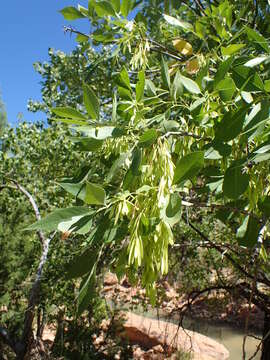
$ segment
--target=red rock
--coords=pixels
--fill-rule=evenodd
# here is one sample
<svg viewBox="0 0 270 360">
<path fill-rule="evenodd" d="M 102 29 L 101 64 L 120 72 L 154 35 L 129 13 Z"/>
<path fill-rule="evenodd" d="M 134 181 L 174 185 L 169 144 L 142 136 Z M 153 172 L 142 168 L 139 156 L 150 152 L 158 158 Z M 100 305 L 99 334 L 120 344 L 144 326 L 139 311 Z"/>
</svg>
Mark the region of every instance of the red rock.
<svg viewBox="0 0 270 360">
<path fill-rule="evenodd" d="M 212 339 L 198 333 L 180 328 L 176 325 L 168 322 L 151 319 L 128 312 L 125 314 L 126 320 L 124 323 L 124 336 L 128 338 L 130 342 L 144 347 L 150 349 L 158 345 L 163 345 L 172 350 L 172 352 L 179 350 L 192 353 L 194 360 L 225 360 L 229 359 L 229 352 L 225 347 Z"/>
</svg>

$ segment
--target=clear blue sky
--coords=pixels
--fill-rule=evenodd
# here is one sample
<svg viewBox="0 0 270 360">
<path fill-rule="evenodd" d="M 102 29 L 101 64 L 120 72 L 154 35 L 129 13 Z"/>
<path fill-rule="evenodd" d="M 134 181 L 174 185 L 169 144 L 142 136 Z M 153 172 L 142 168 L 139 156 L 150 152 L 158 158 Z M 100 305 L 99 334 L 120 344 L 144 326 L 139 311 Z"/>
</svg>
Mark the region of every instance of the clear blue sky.
<svg viewBox="0 0 270 360">
<path fill-rule="evenodd" d="M 41 77 L 33 70 L 33 63 L 37 61 L 44 61 L 48 60 L 48 48 L 51 47 L 57 50 L 68 52 L 75 48 L 76 44 L 75 37 L 63 34 L 63 26 L 69 24 L 58 11 L 66 6 L 77 6 L 78 1 L 70 0 L 28 0 L 24 1 L 20 0 L 10 0 L 1 2 L 0 41 L 0 89 L 4 103 L 5 103 L 9 122 L 12 126 L 16 126 L 18 113 L 22 113 L 25 120 L 29 121 L 46 120 L 44 113 L 31 113 L 27 111 L 27 101 L 29 98 L 36 99 L 41 99 Z M 71 22 L 72 26 L 85 30 L 89 28 L 86 20 L 79 20 Z M 81 0 L 80 4 L 87 7 L 87 0 Z"/>
</svg>

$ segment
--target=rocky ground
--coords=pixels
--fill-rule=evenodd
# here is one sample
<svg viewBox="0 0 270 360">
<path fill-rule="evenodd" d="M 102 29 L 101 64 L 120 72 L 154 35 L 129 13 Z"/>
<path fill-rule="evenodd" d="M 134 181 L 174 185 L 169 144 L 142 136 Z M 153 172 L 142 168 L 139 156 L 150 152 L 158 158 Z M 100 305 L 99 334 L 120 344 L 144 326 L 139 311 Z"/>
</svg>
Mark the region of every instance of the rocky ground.
<svg viewBox="0 0 270 360">
<path fill-rule="evenodd" d="M 186 307 L 187 303 L 187 295 L 179 295 L 179 292 L 166 281 L 163 281 L 160 286 L 162 293 L 162 299 L 158 307 L 158 311 L 152 309 L 145 295 L 145 290 L 138 287 L 131 287 L 125 278 L 120 284 L 115 274 L 107 273 L 104 278 L 104 285 L 102 292 L 106 299 L 110 300 L 116 307 L 120 307 L 137 312 L 147 311 L 156 317 L 160 316 L 168 320 L 172 317 L 176 322 L 180 317 L 180 313 L 191 318 L 218 324 L 229 324 L 238 328 L 244 329 L 248 316 L 249 329 L 253 331 L 261 331 L 263 327 L 263 312 L 253 304 L 250 308 L 248 303 L 241 300 L 238 301 L 221 292 L 213 292 L 207 296 L 202 296 L 197 299 L 191 307 Z M 182 312 L 186 309 L 185 313 Z"/>
<path fill-rule="evenodd" d="M 193 358 L 190 356 L 179 352 L 180 348 L 185 349 L 182 342 L 186 335 L 182 332 L 179 336 L 179 346 L 172 347 L 168 346 L 168 335 L 161 337 L 164 332 L 160 327 L 160 322 L 156 325 L 157 320 L 152 320 L 148 318 L 151 317 L 157 319 L 159 317 L 170 321 L 173 319 L 176 324 L 180 313 L 186 308 L 187 300 L 186 296 L 180 296 L 178 291 L 167 282 L 165 281 L 160 284 L 161 300 L 157 310 L 151 308 L 148 301 L 144 290 L 139 287 L 132 287 L 126 279 L 119 283 L 117 277 L 111 273 L 106 273 L 104 277 L 104 282 L 102 290 L 102 294 L 107 300 L 111 307 L 122 311 L 117 311 L 118 315 L 113 319 L 103 321 L 100 326 L 100 331 L 97 335 L 93 335 L 93 343 L 98 351 L 104 354 L 104 358 L 117 359 L 157 360 L 172 359 L 176 360 L 179 359 L 187 360 Z M 190 318 L 203 320 L 205 322 L 220 324 L 228 323 L 238 328 L 244 328 L 247 317 L 252 328 L 251 330 L 261 330 L 263 323 L 263 314 L 253 305 L 250 310 L 247 303 L 237 302 L 229 298 L 223 293 L 216 293 L 212 292 L 210 297 L 199 297 L 190 310 L 185 314 Z M 205 357 L 193 355 L 194 359 L 205 359 L 209 360 L 216 359 L 227 359 L 226 349 L 221 345 L 215 342 L 211 344 L 212 340 L 206 337 L 199 338 L 200 334 L 194 336 L 193 342 L 203 346 L 198 352 L 204 351 Z M 129 340 L 130 344 L 123 350 L 120 345 L 120 350 L 110 357 L 109 353 L 111 348 L 115 347 L 116 343 L 113 337 L 107 337 L 112 327 L 116 328 L 120 323 L 121 325 L 117 331 L 117 335 L 122 335 L 122 339 Z M 49 331 L 44 333 L 44 339 L 48 338 L 52 343 L 54 335 L 51 328 Z M 219 355 L 208 354 L 208 350 L 212 346 Z M 172 328 L 170 333 L 177 332 L 178 325 L 171 324 Z M 146 315 L 146 317 L 136 315 L 136 313 Z M 124 318 L 123 314 L 127 314 L 128 318 Z"/>
</svg>

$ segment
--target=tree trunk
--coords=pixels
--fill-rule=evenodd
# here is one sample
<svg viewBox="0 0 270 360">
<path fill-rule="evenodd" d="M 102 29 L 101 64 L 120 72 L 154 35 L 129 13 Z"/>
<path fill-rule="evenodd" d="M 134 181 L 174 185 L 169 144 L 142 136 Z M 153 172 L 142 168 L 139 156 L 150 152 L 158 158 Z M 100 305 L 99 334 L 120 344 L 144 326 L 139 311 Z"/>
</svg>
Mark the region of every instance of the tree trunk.
<svg viewBox="0 0 270 360">
<path fill-rule="evenodd" d="M 264 339 L 262 342 L 262 351 L 261 360 L 270 360 L 270 312 L 265 312 L 264 319 L 263 340 Z"/>
</svg>

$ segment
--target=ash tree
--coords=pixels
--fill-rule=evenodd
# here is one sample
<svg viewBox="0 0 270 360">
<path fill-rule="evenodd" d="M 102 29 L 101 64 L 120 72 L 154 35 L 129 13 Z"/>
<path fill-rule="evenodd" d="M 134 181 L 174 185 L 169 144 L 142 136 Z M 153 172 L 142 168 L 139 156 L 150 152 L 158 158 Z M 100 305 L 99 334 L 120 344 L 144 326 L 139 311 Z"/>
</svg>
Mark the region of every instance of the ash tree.
<svg viewBox="0 0 270 360">
<path fill-rule="evenodd" d="M 28 228 L 29 230 L 58 231 L 87 235 L 84 249 L 68 266 L 68 276 L 82 279 L 77 298 L 77 310 L 80 315 L 86 308 L 95 286 L 97 269 L 104 256 L 111 254 L 110 266 L 120 277 L 126 273 L 133 284 L 139 280 L 154 305 L 156 298 L 156 281 L 168 272 L 168 249 L 174 246 L 175 236 L 187 224 L 202 240 L 193 246 L 207 246 L 226 257 L 238 274 L 237 284 L 224 283 L 223 288 L 229 292 L 234 292 L 261 308 L 265 313 L 265 325 L 262 343 L 262 359 L 268 359 L 270 352 L 269 252 L 268 247 L 269 223 L 269 162 L 270 154 L 269 131 L 270 53 L 269 40 L 269 5 L 262 1 L 182 1 L 97 1 L 89 0 L 88 6 L 66 7 L 61 11 L 66 20 L 89 19 L 91 32 L 87 35 L 70 26 L 66 30 L 76 35 L 79 42 L 94 53 L 101 52 L 110 64 L 109 73 L 104 74 L 106 82 L 102 83 L 99 77 L 89 79 L 82 74 L 72 103 L 50 104 L 49 118 L 71 128 L 74 148 L 91 160 L 91 164 L 77 169 L 77 174 L 61 182 L 60 186 L 74 197 L 74 206 L 55 211 Z M 200 224 L 194 224 L 188 214 L 202 210 L 211 212 L 212 216 L 222 222 L 232 231 L 233 239 L 226 238 L 224 243 L 217 242 L 200 230 Z M 105 68 L 101 57 L 95 68 Z"/>
</svg>

